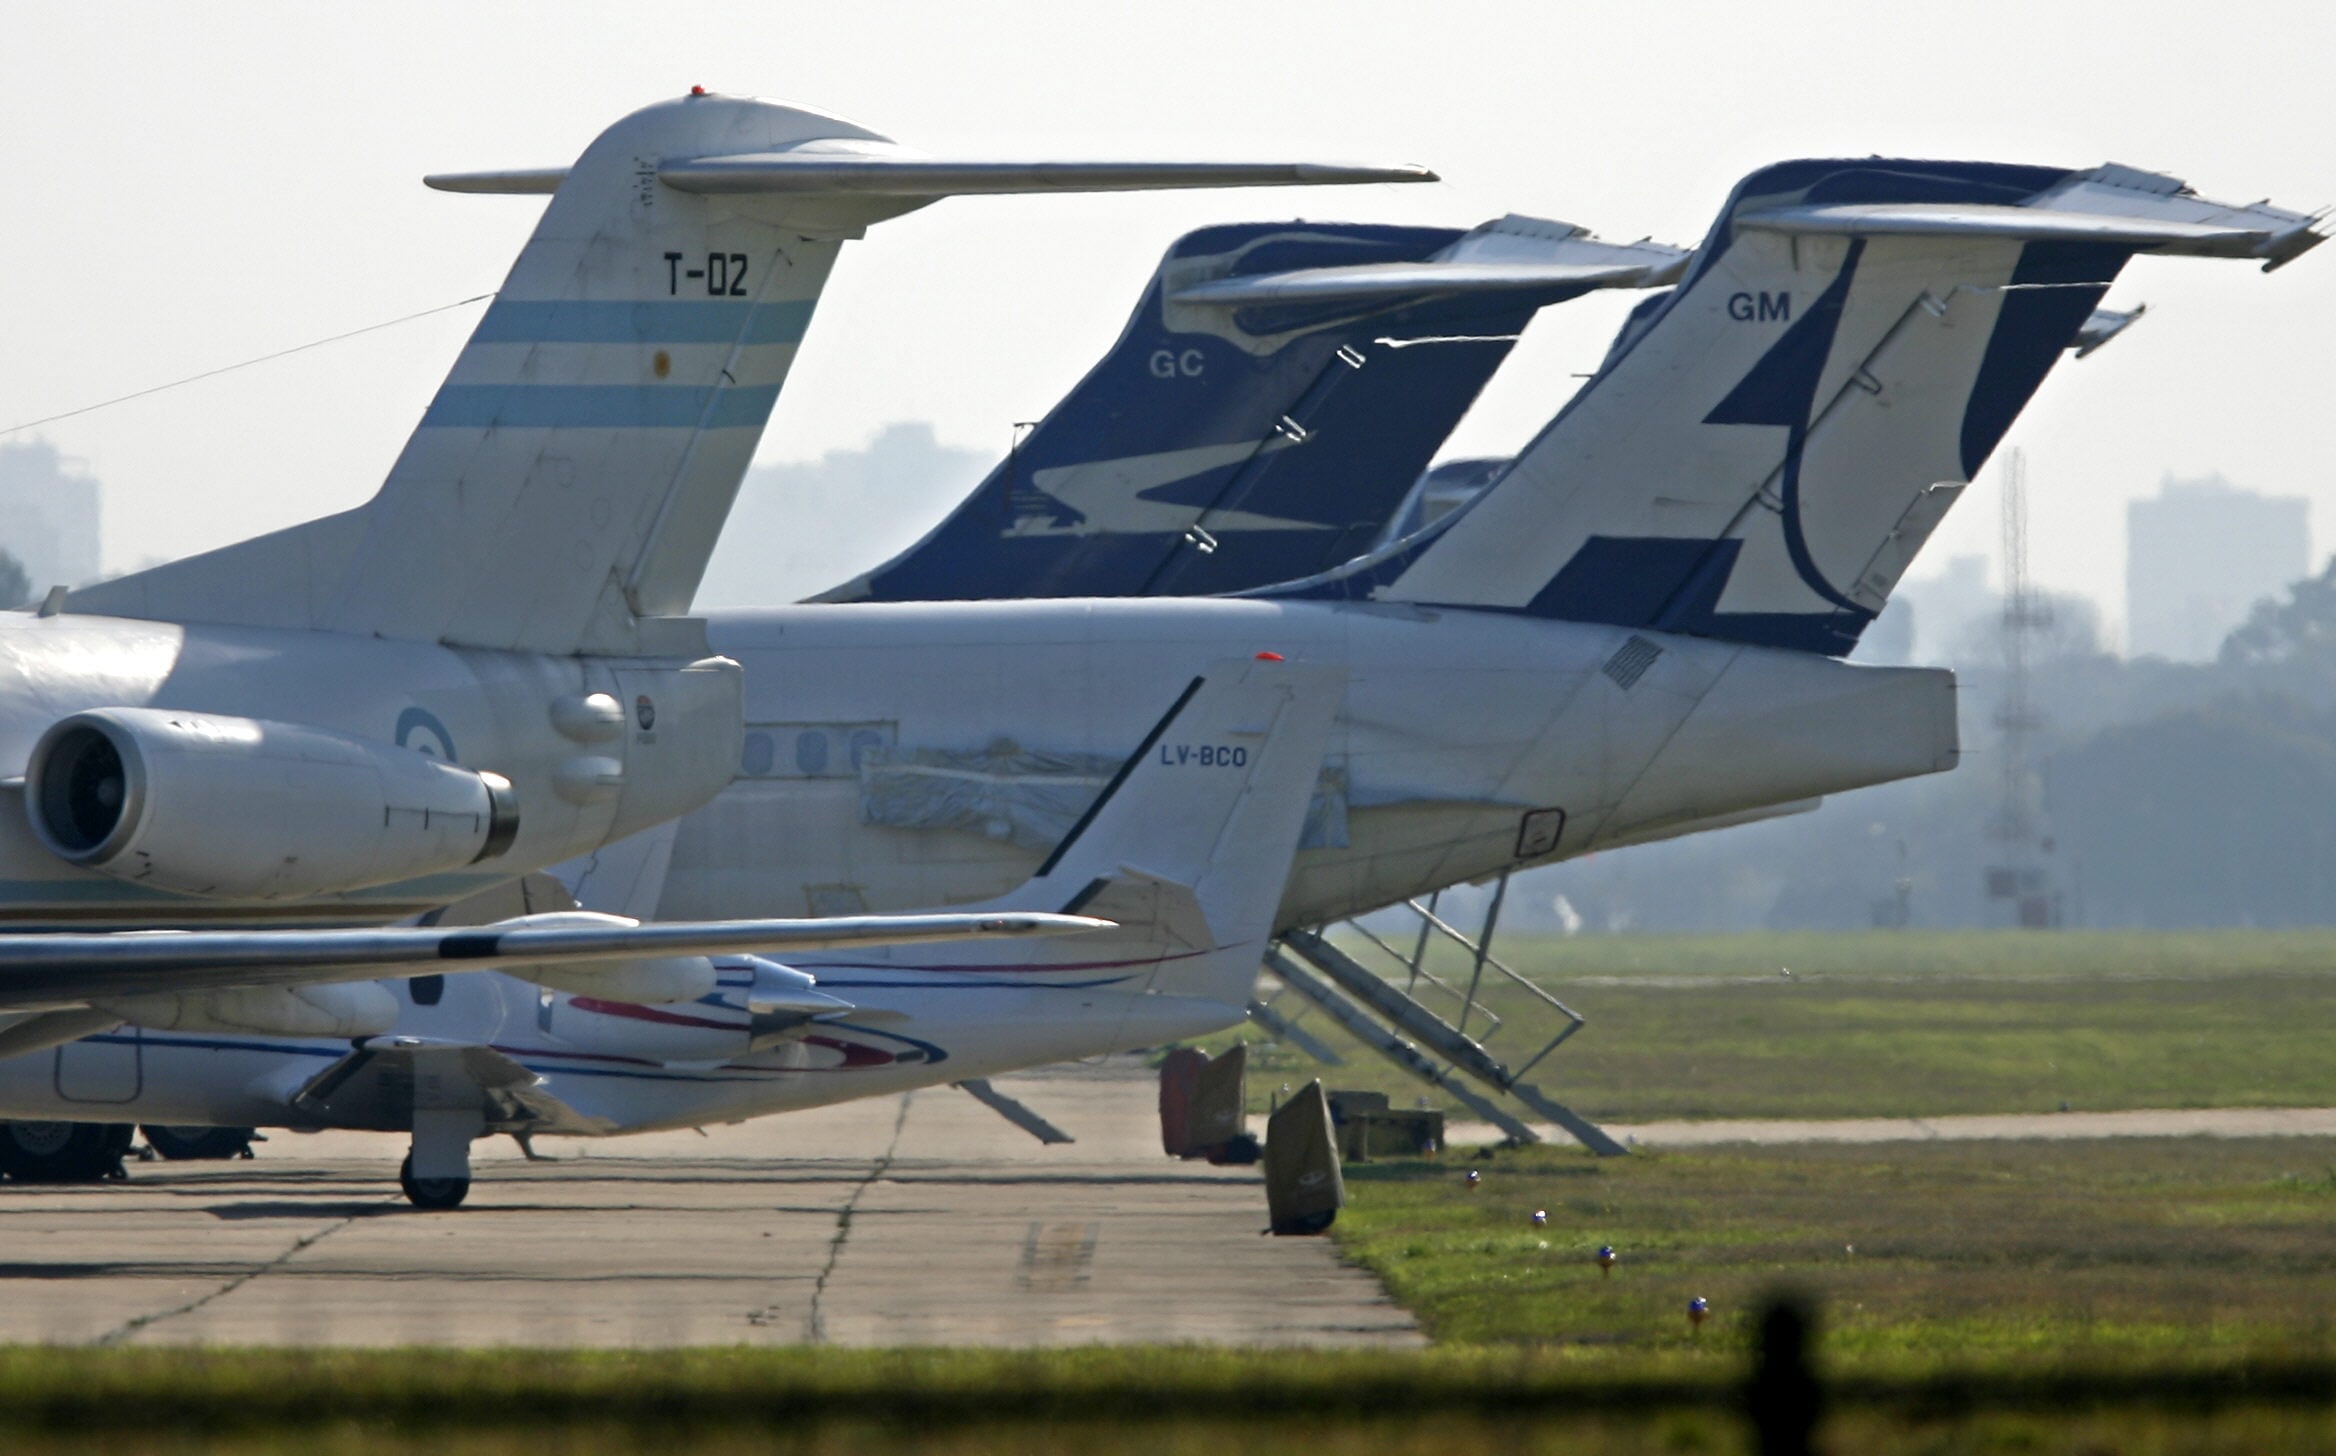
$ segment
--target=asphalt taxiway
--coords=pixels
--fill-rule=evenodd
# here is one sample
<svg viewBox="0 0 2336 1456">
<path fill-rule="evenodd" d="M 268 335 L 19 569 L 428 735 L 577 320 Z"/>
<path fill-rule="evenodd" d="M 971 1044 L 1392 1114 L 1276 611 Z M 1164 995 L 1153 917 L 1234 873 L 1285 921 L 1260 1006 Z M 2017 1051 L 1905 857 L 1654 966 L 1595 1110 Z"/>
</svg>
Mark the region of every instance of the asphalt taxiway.
<svg viewBox="0 0 2336 1456">
<path fill-rule="evenodd" d="M 1411 1347 L 1425 1343 L 1412 1319 L 1322 1238 L 1260 1238 L 1266 1211 L 1258 1170 L 1180 1163 L 1160 1154 L 1152 1078 L 1123 1063 L 999 1080 L 1079 1140 L 1046 1147 L 951 1087 L 695 1132 L 542 1144 L 557 1161 L 526 1162 L 507 1139 L 481 1145 L 469 1203 L 448 1214 L 410 1210 L 394 1186 L 402 1138 L 359 1134 L 273 1135 L 252 1162 L 132 1164 L 128 1182 L 66 1187 L 0 1185 L 0 1343 L 643 1346 L 761 1343 L 1048 1345 L 1135 1341 Z"/>
</svg>

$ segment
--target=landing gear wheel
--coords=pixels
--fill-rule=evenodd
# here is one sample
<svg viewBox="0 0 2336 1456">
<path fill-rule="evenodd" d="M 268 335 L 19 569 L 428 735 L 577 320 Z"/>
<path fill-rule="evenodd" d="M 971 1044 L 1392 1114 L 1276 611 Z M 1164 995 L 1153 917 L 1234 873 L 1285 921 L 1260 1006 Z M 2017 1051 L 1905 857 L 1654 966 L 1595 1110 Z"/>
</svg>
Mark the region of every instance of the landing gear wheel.
<svg viewBox="0 0 2336 1456">
<path fill-rule="evenodd" d="M 225 1160 L 250 1157 L 256 1129 L 237 1127 L 143 1125 L 140 1130 L 155 1154 L 165 1160 Z"/>
<path fill-rule="evenodd" d="M 418 1179 L 413 1174 L 413 1161 L 410 1153 L 401 1165 L 400 1182 L 407 1199 L 417 1208 L 428 1210 L 450 1210 L 462 1204 L 470 1191 L 471 1180 L 467 1178 L 453 1179 Z"/>
<path fill-rule="evenodd" d="M 67 1183 L 90 1182 L 123 1176 L 122 1161 L 134 1135 L 134 1125 L 60 1122 L 14 1121 L 0 1123 L 0 1172 L 19 1182 Z"/>
</svg>

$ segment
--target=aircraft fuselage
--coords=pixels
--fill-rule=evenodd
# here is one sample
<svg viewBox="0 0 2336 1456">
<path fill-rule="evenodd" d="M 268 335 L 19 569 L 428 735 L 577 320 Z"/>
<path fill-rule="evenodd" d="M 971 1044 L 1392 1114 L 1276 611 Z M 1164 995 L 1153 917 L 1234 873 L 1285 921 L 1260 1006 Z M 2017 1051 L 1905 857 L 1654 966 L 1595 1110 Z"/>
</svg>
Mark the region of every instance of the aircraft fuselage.
<svg viewBox="0 0 2336 1456">
<path fill-rule="evenodd" d="M 413 982 L 394 985 L 402 1013 L 392 1034 L 488 1046 L 537 1074 L 549 1121 L 518 1107 L 483 1130 L 598 1136 L 696 1126 L 849 1101 L 1197 1036 L 1240 1022 L 1246 1008 L 1193 996 L 1144 994 L 1147 976 L 1099 986 L 1094 975 L 1013 978 L 900 965 L 837 967 L 807 957 L 823 988 L 850 999 L 856 1013 L 765 1050 L 746 1050 L 749 1019 L 730 971 L 722 994 L 678 1007 L 626 1008 L 546 991 L 511 977 L 485 971 L 424 983 L 431 1004 L 416 1004 Z M 0 1118 L 312 1129 L 329 1124 L 294 1105 L 299 1090 L 352 1051 L 349 1039 L 181 1034 L 126 1026 L 38 1053 L 0 1059 Z M 392 1111 L 379 1123 L 336 1121 L 328 1125 L 397 1132 L 409 1126 Z"/>
<path fill-rule="evenodd" d="M 1952 676 L 1940 670 L 1859 667 L 1804 653 L 1493 612 L 1252 599 L 1155 600 L 819 605 L 714 614 L 710 640 L 746 668 L 746 773 L 678 826 L 660 917 L 825 913 L 950 905 L 1000 896 L 1027 877 L 1049 845 L 1016 824 L 1011 804 L 985 822 L 981 795 L 1019 786 L 982 783 L 981 765 L 1052 755 L 1070 793 L 1128 755 L 1182 686 L 1212 661 L 1261 652 L 1346 665 L 1351 676 L 1314 814 L 1279 915 L 1282 927 L 1323 922 L 1461 882 L 1953 765 L 1956 746 Z M 920 820 L 924 780 L 940 785 Z"/>
</svg>

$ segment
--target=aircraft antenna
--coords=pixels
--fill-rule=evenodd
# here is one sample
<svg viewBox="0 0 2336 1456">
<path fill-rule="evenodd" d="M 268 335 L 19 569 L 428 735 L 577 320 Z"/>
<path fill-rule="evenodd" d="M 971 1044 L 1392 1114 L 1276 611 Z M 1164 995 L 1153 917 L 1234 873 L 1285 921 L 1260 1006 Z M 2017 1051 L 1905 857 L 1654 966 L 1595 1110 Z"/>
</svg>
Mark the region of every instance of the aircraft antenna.
<svg viewBox="0 0 2336 1456">
<path fill-rule="evenodd" d="M 165 382 L 0 429 L 0 438 L 146 397 L 286 357 L 492 299 L 496 293 L 490 291 L 259 355 Z"/>
</svg>

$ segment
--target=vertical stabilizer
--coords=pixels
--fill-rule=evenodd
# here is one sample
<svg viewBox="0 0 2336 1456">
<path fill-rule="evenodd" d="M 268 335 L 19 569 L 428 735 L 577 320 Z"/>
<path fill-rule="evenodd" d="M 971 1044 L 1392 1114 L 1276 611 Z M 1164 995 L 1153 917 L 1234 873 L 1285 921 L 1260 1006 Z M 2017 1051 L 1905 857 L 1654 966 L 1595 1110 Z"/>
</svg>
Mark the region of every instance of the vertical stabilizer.
<svg viewBox="0 0 2336 1456">
<path fill-rule="evenodd" d="M 1226 224 L 1189 233 L 1170 248 L 1114 347 L 946 520 L 902 555 L 816 600 L 950 600 L 1080 596 L 1199 595 L 1255 588 L 1325 570 L 1366 552 L 1537 310 L 1597 288 L 1647 286 L 1675 273 L 1685 254 L 1659 244 L 1608 244 L 1569 224 L 1510 216 L 1469 230 L 1301 222 Z"/>
<path fill-rule="evenodd" d="M 2313 219 L 2267 206 L 2231 207 L 2201 199 L 2176 180 L 2112 166 L 2081 173 L 2033 166 L 1872 160 L 1784 162 L 1742 182 L 1679 287 L 1631 318 L 1606 364 L 1486 493 L 1423 535 L 1298 592 L 1488 608 L 1845 654 L 2058 358 L 2092 321 L 2105 288 L 2135 252 L 2253 258 L 2275 268 L 2319 241 Z"/>
<path fill-rule="evenodd" d="M 358 509 L 74 593 L 71 610 L 171 620 L 317 629 L 546 653 L 667 651 L 675 644 L 644 644 L 641 623 L 685 613 L 841 244 L 874 223 L 955 194 L 1430 180 L 1424 169 L 1290 164 L 941 161 L 916 154 L 867 129 L 802 107 L 694 92 L 617 121 L 568 168 L 431 178 L 445 190 L 553 194 L 541 221 L 377 495 Z"/>
<path fill-rule="evenodd" d="M 1120 922 L 1118 929 L 1020 948 L 968 946 L 955 960 L 1012 959 L 1034 969 L 1158 959 L 1154 990 L 1226 1004 L 1236 1018 L 1250 996 L 1344 694 L 1345 668 L 1262 659 L 1219 662 L 1186 685 L 1086 813 L 1057 845 L 1033 878 L 1010 895 L 963 913 L 994 913 L 1034 909 L 1094 915 Z"/>
<path fill-rule="evenodd" d="M 75 593 L 74 610 L 331 630 L 540 652 L 637 652 L 635 618 L 683 613 L 832 267 L 841 238 L 771 220 L 764 200 L 695 195 L 660 183 L 656 169 L 666 158 L 789 146 L 824 137 L 873 138 L 875 134 L 814 112 L 752 100 L 705 96 L 654 105 L 611 126 L 567 171 L 540 222 L 376 496 L 359 509 Z"/>
</svg>

